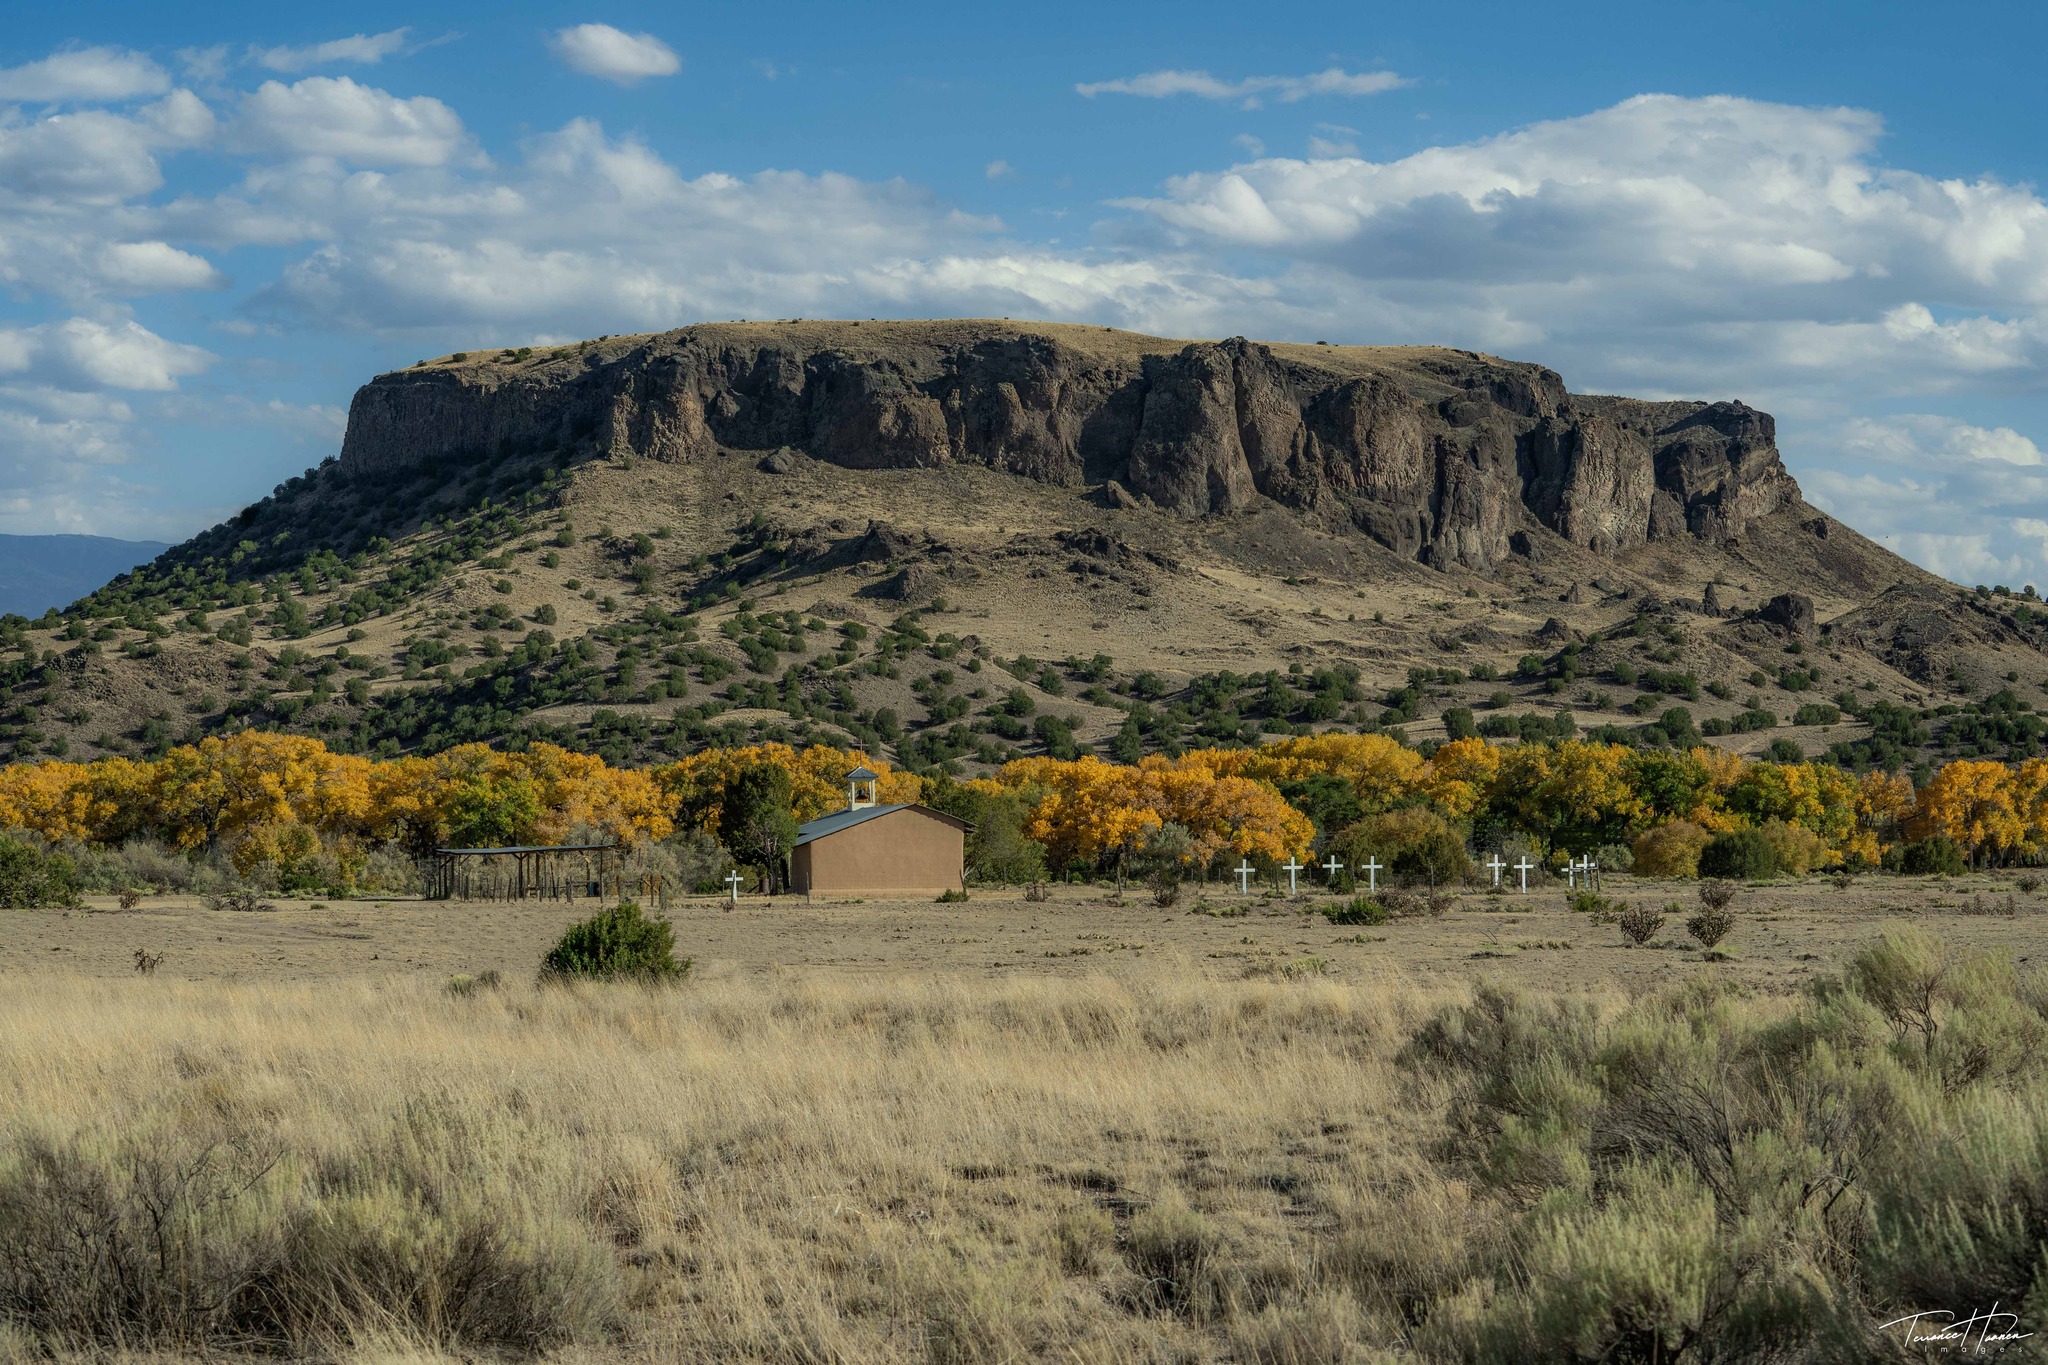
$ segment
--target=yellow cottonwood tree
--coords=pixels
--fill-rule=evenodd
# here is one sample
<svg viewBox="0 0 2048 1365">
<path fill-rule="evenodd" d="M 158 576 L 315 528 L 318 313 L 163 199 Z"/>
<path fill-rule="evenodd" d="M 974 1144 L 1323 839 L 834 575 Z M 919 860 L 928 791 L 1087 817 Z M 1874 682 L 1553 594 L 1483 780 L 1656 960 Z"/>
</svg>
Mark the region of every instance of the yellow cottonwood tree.
<svg viewBox="0 0 2048 1365">
<path fill-rule="evenodd" d="M 1910 826 L 1916 837 L 1948 837 L 1972 856 L 2002 857 L 2023 846 L 2027 826 L 2015 804 L 2016 788 L 2012 771 L 1999 762 L 1976 760 L 1958 760 L 1945 765 L 1922 792 Z"/>
</svg>

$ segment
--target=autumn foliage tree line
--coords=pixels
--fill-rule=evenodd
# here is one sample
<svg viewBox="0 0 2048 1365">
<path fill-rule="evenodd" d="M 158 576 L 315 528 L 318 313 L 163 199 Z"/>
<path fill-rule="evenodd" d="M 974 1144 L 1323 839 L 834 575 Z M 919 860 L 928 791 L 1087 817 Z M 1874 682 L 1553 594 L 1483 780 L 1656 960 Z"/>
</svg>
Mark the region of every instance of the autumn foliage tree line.
<svg viewBox="0 0 2048 1365">
<path fill-rule="evenodd" d="M 882 802 L 923 801 L 970 821 L 969 874 L 990 881 L 1168 866 L 1187 876 L 1216 875 L 1246 857 L 1260 867 L 1332 853 L 1352 867 L 1373 856 L 1395 870 L 1441 882 L 1465 875 L 1470 850 L 1503 849 L 1552 863 L 1589 853 L 1645 873 L 1685 876 L 1709 869 L 1749 875 L 1845 866 L 1918 870 L 2048 860 L 2048 762 L 1952 761 L 1919 790 L 1899 774 L 1851 774 L 1828 764 L 1753 761 L 1707 746 L 1676 752 L 1581 741 L 1501 746 L 1467 737 L 1422 754 L 1382 734 L 1320 733 L 1247 748 L 1209 748 L 1127 764 L 1093 758 L 1020 758 L 981 778 L 919 777 L 856 750 L 771 744 L 708 749 L 667 765 L 636 770 L 542 743 L 514 753 L 468 744 L 435 755 L 382 760 L 333 752 L 311 737 L 249 731 L 179 747 L 153 760 L 43 761 L 0 768 L 0 827 L 51 845 L 116 848 L 141 842 L 223 862 L 242 876 L 346 893 L 370 857 L 598 837 L 641 847 L 686 839 L 776 878 L 801 822 L 842 805 L 847 771 L 863 762 L 879 771 Z"/>
</svg>

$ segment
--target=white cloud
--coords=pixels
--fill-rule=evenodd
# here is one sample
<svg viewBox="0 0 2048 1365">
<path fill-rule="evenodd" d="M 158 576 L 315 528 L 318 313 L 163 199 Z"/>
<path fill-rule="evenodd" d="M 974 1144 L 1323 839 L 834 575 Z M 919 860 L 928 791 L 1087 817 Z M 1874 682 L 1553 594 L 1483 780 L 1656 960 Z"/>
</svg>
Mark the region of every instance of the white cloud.
<svg viewBox="0 0 2048 1365">
<path fill-rule="evenodd" d="M 250 50 L 249 59 L 268 69 L 288 74 L 339 62 L 374 64 L 403 49 L 409 29 L 403 27 L 373 35 L 361 33 L 312 45 L 284 46 Z"/>
<path fill-rule="evenodd" d="M 2016 384 L 2048 357 L 2037 313 L 2048 308 L 2048 208 L 2032 190 L 1992 180 L 1938 180 L 1876 161 L 1881 121 L 1863 110 L 1802 108 L 1738 99 L 1643 96 L 1601 111 L 1380 163 L 1351 156 L 1264 159 L 1167 180 L 1162 194 L 1122 202 L 1153 226 L 1122 237 L 1128 250 L 1259 253 L 1290 297 L 1327 299 L 1321 315 L 1361 338 L 1437 339 L 1486 348 L 1533 344 L 1577 382 L 1672 392 L 1732 391 L 1768 401 L 1795 376 L 1808 397 L 1816 379 L 1838 392 L 1938 392 L 2005 377 Z"/>
<path fill-rule="evenodd" d="M 470 153 L 470 141 L 457 114 L 440 100 L 426 96 L 402 98 L 344 77 L 310 77 L 290 85 L 270 80 L 243 98 L 234 127 L 240 144 L 254 151 L 332 158 L 362 166 L 441 166 Z"/>
<path fill-rule="evenodd" d="M 26 121 L 0 119 L 0 210 L 68 211 L 105 208 L 152 192 L 163 182 L 154 152 L 196 121 L 191 97 L 181 92 L 131 117 L 96 109 Z"/>
<path fill-rule="evenodd" d="M 994 180 L 1014 177 L 1017 173 L 1014 167 L 1004 159 L 997 159 L 989 162 L 984 169 L 985 179 Z"/>
<path fill-rule="evenodd" d="M 173 389 L 179 379 L 204 372 L 214 358 L 202 348 L 169 341 L 131 321 L 110 325 L 80 317 L 39 328 L 41 348 L 76 386 L 148 391 Z"/>
<path fill-rule="evenodd" d="M 170 84 L 167 74 L 145 54 L 103 46 L 61 51 L 39 61 L 0 70 L 0 101 L 43 102 L 115 102 L 166 91 Z"/>
<path fill-rule="evenodd" d="M 180 250 L 160 241 L 112 243 L 101 251 L 99 273 L 102 279 L 126 292 L 146 293 L 170 290 L 221 288 L 227 282 L 210 262 L 199 256 Z"/>
<path fill-rule="evenodd" d="M 75 316 L 64 321 L 14 329 L 0 329 L 0 374 L 28 374 L 42 381 L 51 392 L 91 392 L 103 389 L 162 391 L 175 389 L 178 379 L 202 373 L 215 358 L 201 348 L 166 340 L 130 320 L 112 324 Z"/>
<path fill-rule="evenodd" d="M 672 75 L 681 69 L 680 59 L 669 46 L 649 33 L 630 34 L 606 24 L 588 23 L 557 31 L 550 42 L 557 55 L 574 70 L 627 86 L 647 78 Z"/>
<path fill-rule="evenodd" d="M 1353 73 L 1335 67 L 1303 76 L 1254 76 L 1231 80 L 1218 79 L 1206 71 L 1160 70 L 1132 77 L 1075 85 L 1076 92 L 1088 98 L 1105 93 L 1157 98 L 1187 95 L 1214 100 L 1240 100 L 1255 104 L 1260 96 L 1270 95 L 1288 104 L 1314 96 L 1367 96 L 1414 84 L 1391 70 Z"/>
<path fill-rule="evenodd" d="M 1238 134 L 1231 139 L 1232 144 L 1240 148 L 1248 155 L 1255 158 L 1263 156 L 1266 150 L 1265 143 L 1256 136 L 1249 134 Z"/>
<path fill-rule="evenodd" d="M 1883 418 L 1854 418 L 1844 423 L 1839 447 L 1846 456 L 1934 472 L 1963 463 L 1989 461 L 2012 466 L 2030 467 L 2044 465 L 2044 453 L 2032 440 L 2009 427 L 1988 428 L 1972 425 L 1951 417 L 1929 414 L 1904 414 Z"/>
</svg>

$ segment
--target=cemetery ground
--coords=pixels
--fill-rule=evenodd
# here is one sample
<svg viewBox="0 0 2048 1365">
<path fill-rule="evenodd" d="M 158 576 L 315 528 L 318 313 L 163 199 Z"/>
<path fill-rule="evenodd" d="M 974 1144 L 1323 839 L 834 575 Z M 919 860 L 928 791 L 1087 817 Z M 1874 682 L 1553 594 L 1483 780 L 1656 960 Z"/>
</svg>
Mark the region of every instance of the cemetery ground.
<svg viewBox="0 0 2048 1365">
<path fill-rule="evenodd" d="M 1875 876 L 1744 887 L 1726 960 L 1705 961 L 1675 912 L 1645 947 L 1624 947 L 1618 925 L 1568 910 L 1560 884 L 1525 897 L 1467 893 L 1441 915 L 1337 927 L 1315 911 L 1335 898 L 1239 897 L 1220 884 L 1162 909 L 1142 887 L 1054 886 L 1047 902 L 982 890 L 964 903 L 693 899 L 669 906 L 679 950 L 697 963 L 681 987 L 535 985 L 542 952 L 592 905 L 278 901 L 266 911 L 213 910 L 185 899 L 0 914 L 0 1362 L 58 1357 L 825 1361 L 1334 1362 L 1573 1359 L 1906 1359 L 1879 1324 L 1906 1312 L 2016 1306 L 2036 1329 L 2039 1219 L 2000 1212 L 2048 1208 L 2041 1115 L 2048 1115 L 2048 1004 L 2031 977 L 2048 946 L 2048 897 L 1991 874 L 1938 881 Z M 1612 877 L 1605 894 L 1634 905 L 1699 907 L 1694 885 Z M 1802 988 L 1823 972 L 1852 982 L 1827 1004 Z M 1975 954 L 1995 946 L 2020 962 L 2016 976 Z"/>
<path fill-rule="evenodd" d="M 1045 902 L 1028 901 L 1022 888 L 975 888 L 966 902 L 753 896 L 670 898 L 678 953 L 695 959 L 695 980 L 791 973 L 1066 978 L 1104 975 L 1199 981 L 1279 973 L 1347 978 L 1392 973 L 1435 987 L 1493 978 L 1543 990 L 1652 989 L 1707 971 L 1764 991 L 1793 991 L 1883 929 L 1919 925 L 1961 948 L 2005 947 L 2021 965 L 2048 961 L 2048 887 L 2024 891 L 2014 873 L 1988 873 L 1952 878 L 1857 876 L 1842 887 L 1823 877 L 1744 886 L 1731 902 L 1737 924 L 1710 963 L 1686 933 L 1685 920 L 1700 909 L 1696 882 L 1604 876 L 1600 893 L 1610 900 L 1664 912 L 1665 922 L 1644 947 L 1630 945 L 1614 922 L 1571 910 L 1565 882 L 1553 879 L 1523 894 L 1464 890 L 1449 898 L 1449 909 L 1374 925 L 1332 925 L 1321 912 L 1349 900 L 1316 887 L 1292 898 L 1270 887 L 1241 896 L 1234 882 L 1187 885 L 1176 906 L 1159 907 L 1143 884 L 1052 884 Z M 497 971 L 505 980 L 526 980 L 564 928 L 594 911 L 595 902 L 266 899 L 264 912 L 211 911 L 195 896 L 146 897 L 130 912 L 97 895 L 76 909 L 0 912 L 0 988 L 27 975 L 131 976 L 137 950 L 162 957 L 160 979 L 289 983 L 413 979 L 433 987 L 456 975 Z"/>
</svg>

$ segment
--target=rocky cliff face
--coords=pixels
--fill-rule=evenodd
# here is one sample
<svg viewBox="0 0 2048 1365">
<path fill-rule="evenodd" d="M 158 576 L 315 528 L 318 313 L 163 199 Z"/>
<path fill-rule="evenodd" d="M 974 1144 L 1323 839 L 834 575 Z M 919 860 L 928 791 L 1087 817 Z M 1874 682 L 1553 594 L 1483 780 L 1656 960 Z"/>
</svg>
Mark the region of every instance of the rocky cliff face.
<svg viewBox="0 0 2048 1365">
<path fill-rule="evenodd" d="M 1268 501 L 1349 525 L 1394 550 L 1432 564 L 1485 568 L 1547 532 L 1603 553 L 1683 534 L 1721 541 L 1800 496 L 1778 457 L 1771 417 L 1736 403 L 1661 403 L 1571 395 L 1551 370 L 1448 349 L 1282 347 L 1245 341 L 1180 343 L 1080 327 L 970 323 L 713 325 L 535 353 L 454 358 L 379 377 L 355 395 L 341 459 L 345 470 L 368 479 L 415 461 L 558 450 L 565 461 L 626 454 L 682 462 L 718 449 L 757 451 L 791 447 L 846 468 L 911 468 L 966 462 L 1069 488 L 1113 480 L 1158 506 L 1189 517 L 1231 516 Z"/>
</svg>

